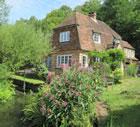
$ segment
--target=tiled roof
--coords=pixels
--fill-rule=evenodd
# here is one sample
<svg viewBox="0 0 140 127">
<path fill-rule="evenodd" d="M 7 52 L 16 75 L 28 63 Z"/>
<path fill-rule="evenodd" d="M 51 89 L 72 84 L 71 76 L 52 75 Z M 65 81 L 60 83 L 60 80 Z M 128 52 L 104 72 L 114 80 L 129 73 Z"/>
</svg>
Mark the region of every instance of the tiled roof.
<svg viewBox="0 0 140 127">
<path fill-rule="evenodd" d="M 121 46 L 124 48 L 134 49 L 135 48 L 131 46 L 133 45 L 131 45 L 126 41 L 121 41 Z"/>
<path fill-rule="evenodd" d="M 110 27 L 105 23 L 103 21 L 97 20 L 98 21 L 93 20 L 90 16 L 85 15 L 78 12 L 75 12 L 73 15 L 68 18 L 61 24 L 56 28 L 65 27 L 71 25 L 77 25 L 77 27 L 79 38 L 81 49 L 90 51 L 93 50 L 101 50 L 106 49 L 109 44 L 112 44 L 114 37 L 120 40 L 122 39 L 120 35 L 117 33 Z M 93 32 L 96 32 L 101 34 L 101 44 L 95 44 L 93 41 L 92 36 Z M 125 47 L 129 48 L 133 48 L 128 42 L 122 41 L 122 46 Z"/>
</svg>

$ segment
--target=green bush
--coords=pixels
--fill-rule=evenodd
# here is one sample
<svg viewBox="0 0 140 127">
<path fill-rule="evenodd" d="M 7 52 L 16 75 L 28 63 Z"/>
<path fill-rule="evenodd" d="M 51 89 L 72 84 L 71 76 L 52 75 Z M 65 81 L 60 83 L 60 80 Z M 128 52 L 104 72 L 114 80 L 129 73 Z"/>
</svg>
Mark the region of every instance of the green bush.
<svg viewBox="0 0 140 127">
<path fill-rule="evenodd" d="M 63 127 L 74 126 L 79 126 L 83 125 L 88 126 L 86 125 L 92 126 L 91 118 L 93 118 L 94 114 L 94 102 L 96 91 L 98 88 L 98 86 L 102 84 L 98 75 L 90 71 L 84 71 L 80 69 L 68 69 L 60 76 L 56 76 L 53 80 L 50 85 L 50 89 L 45 92 L 41 92 L 41 93 L 37 98 L 37 99 L 34 103 L 27 105 L 24 111 L 25 115 L 25 122 L 30 122 L 35 126 L 42 127 L 43 125 L 47 127 L 55 127 L 59 126 Z"/>
<path fill-rule="evenodd" d="M 126 75 L 131 77 L 135 77 L 138 71 L 138 68 L 136 64 L 132 64 L 128 65 L 128 66 L 126 70 Z"/>
<path fill-rule="evenodd" d="M 12 83 L 8 80 L 10 73 L 8 71 L 6 66 L 1 64 L 0 65 L 0 103 L 4 103 L 11 99 L 13 94 L 14 94 L 14 89 Z"/>
<path fill-rule="evenodd" d="M 123 75 L 122 70 L 118 68 L 113 71 L 114 82 L 115 84 L 119 83 Z"/>
</svg>

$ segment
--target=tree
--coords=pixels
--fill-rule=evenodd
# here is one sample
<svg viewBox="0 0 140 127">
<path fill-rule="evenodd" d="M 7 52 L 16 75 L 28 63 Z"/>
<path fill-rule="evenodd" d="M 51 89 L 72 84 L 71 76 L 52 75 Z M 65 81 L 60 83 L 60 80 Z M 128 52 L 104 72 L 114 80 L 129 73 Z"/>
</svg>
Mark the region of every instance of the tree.
<svg viewBox="0 0 140 127">
<path fill-rule="evenodd" d="M 0 0 L 0 24 L 2 24 L 6 22 L 7 22 L 7 18 L 9 11 L 9 7 L 6 5 L 5 0 Z"/>
<path fill-rule="evenodd" d="M 35 29 L 31 26 L 24 23 L 18 23 L 15 25 L 5 25 L 1 26 L 0 31 L 1 35 L 0 33 L 0 63 L 4 63 L 6 65 L 13 71 L 14 71 L 25 65 L 30 63 L 32 64 L 36 64 L 41 63 L 43 59 L 50 51 L 51 50 L 49 40 L 49 35 L 44 36 L 44 34 L 43 33 L 39 31 L 35 31 Z"/>
<path fill-rule="evenodd" d="M 74 9 L 77 11 L 79 11 L 85 14 L 89 14 L 91 12 L 95 12 L 100 13 L 99 9 L 101 8 L 101 0 L 90 0 L 86 1 L 82 6 L 78 6 Z"/>
<path fill-rule="evenodd" d="M 139 56 L 140 58 L 140 42 L 139 44 L 140 36 L 140 15 L 139 17 L 140 9 L 140 4 L 139 0 L 105 0 L 101 9 L 100 8 L 101 19 L 111 26 L 114 29 L 122 36 L 124 40 L 126 40 L 132 44 L 136 49 L 137 53 L 139 53 L 138 57 Z"/>
<path fill-rule="evenodd" d="M 25 19 L 21 18 L 21 19 L 16 21 L 16 23 L 24 23 L 30 25 L 32 25 L 35 29 L 36 31 L 41 30 L 41 20 L 38 20 L 35 16 L 31 16 L 29 20 L 27 19 Z"/>
<path fill-rule="evenodd" d="M 58 25 L 67 17 L 71 15 L 72 11 L 72 9 L 67 6 L 63 5 L 61 8 L 54 10 L 50 13 L 43 19 L 41 24 L 42 30 L 45 34 L 47 32 L 50 31 L 48 32 L 52 31 L 52 29 L 56 27 Z"/>
</svg>

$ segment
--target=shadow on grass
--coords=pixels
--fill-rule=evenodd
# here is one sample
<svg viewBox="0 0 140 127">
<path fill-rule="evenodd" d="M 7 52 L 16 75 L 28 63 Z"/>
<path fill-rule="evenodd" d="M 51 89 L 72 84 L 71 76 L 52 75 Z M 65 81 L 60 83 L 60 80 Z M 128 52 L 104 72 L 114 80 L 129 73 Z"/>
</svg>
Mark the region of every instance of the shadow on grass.
<svg viewBox="0 0 140 127">
<path fill-rule="evenodd" d="M 114 111 L 115 112 L 110 112 L 110 115 L 108 119 L 106 127 L 140 127 L 140 105 L 133 105 L 135 106 L 131 106 L 122 110 Z"/>
</svg>

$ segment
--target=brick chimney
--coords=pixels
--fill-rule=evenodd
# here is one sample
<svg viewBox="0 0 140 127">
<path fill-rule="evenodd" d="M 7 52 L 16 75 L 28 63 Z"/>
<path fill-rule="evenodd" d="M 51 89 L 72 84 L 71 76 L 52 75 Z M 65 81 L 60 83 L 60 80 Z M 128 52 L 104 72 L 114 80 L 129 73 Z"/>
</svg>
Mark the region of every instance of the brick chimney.
<svg viewBox="0 0 140 127">
<path fill-rule="evenodd" d="M 93 18 L 91 19 L 94 20 L 96 23 L 97 21 L 96 15 L 97 16 L 96 12 L 91 12 L 90 14 L 89 12 L 89 17 Z"/>
</svg>

